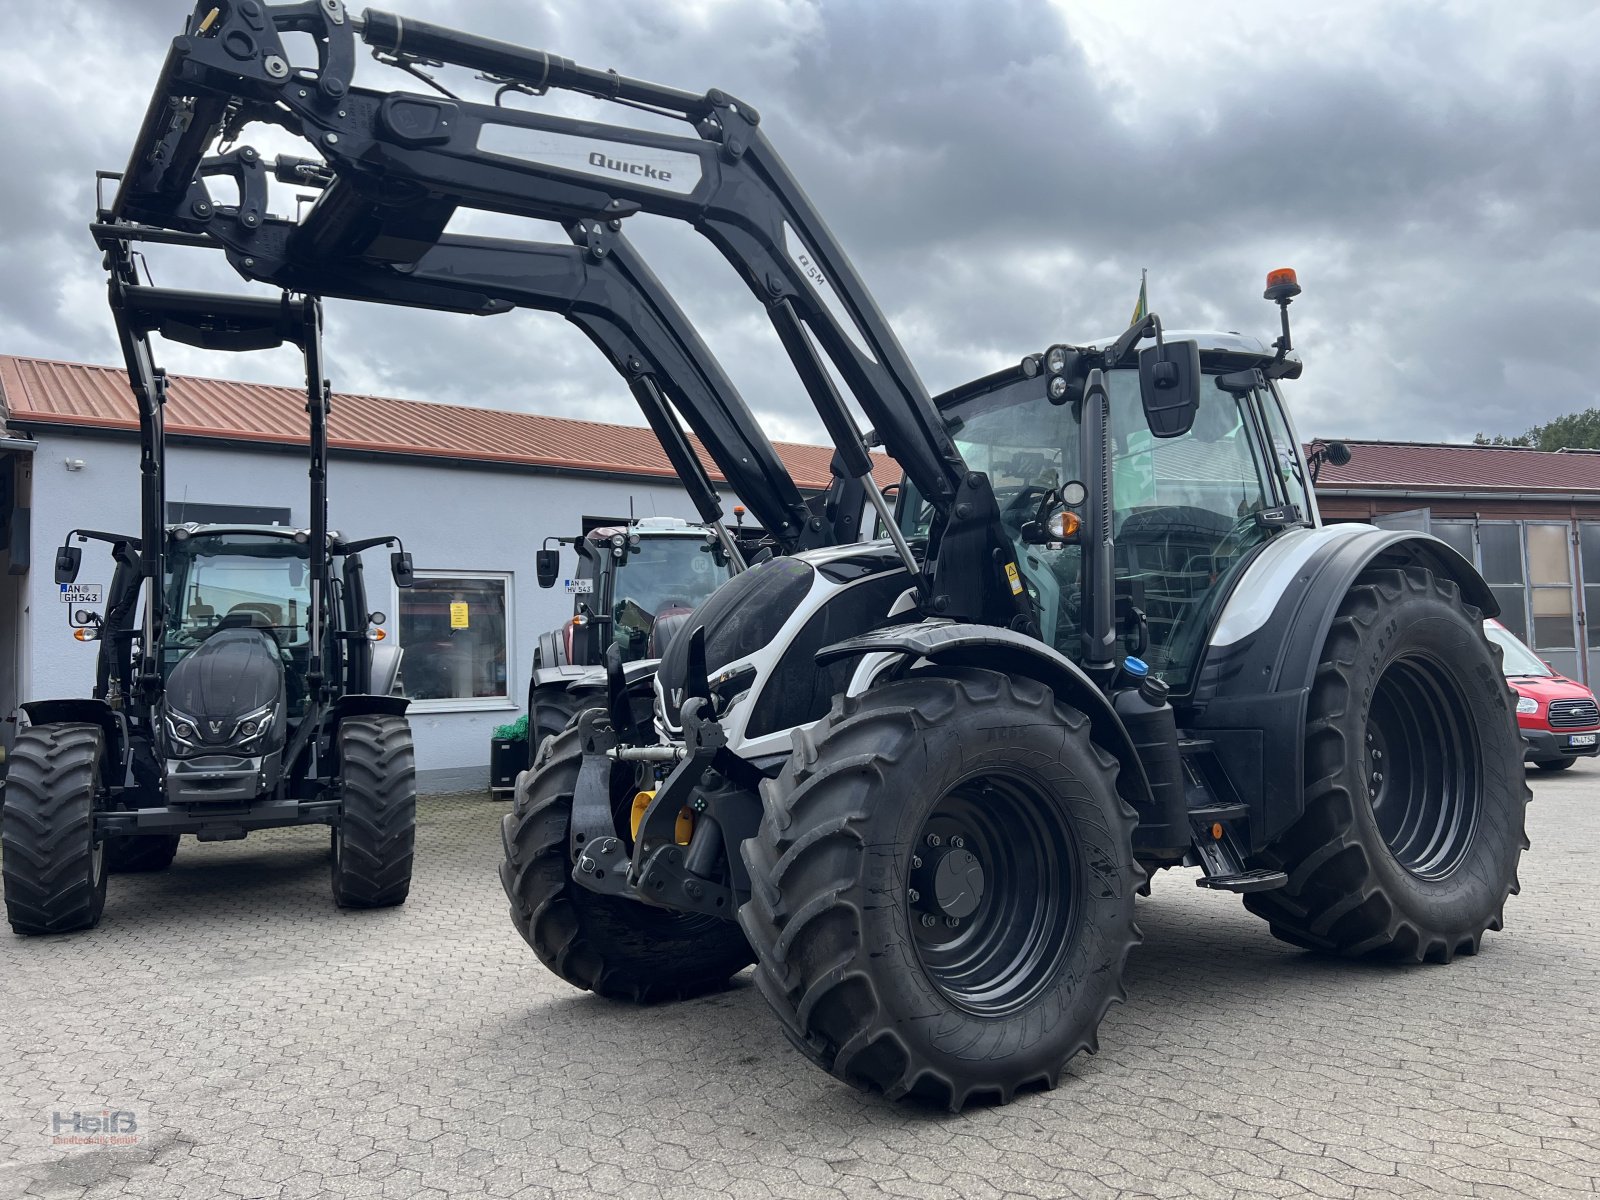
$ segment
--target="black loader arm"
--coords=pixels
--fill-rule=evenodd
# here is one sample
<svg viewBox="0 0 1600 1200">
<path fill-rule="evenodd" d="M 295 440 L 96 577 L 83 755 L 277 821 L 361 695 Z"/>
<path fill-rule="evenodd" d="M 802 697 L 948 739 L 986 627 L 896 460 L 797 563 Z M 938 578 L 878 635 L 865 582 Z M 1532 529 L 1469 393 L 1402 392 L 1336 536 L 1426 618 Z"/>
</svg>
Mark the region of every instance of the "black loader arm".
<svg viewBox="0 0 1600 1200">
<path fill-rule="evenodd" d="M 398 264 L 377 259 L 364 236 L 338 245 L 324 236 L 311 252 L 297 234 L 299 223 L 266 213 L 266 174 L 320 188 L 328 184 L 325 167 L 303 159 L 263 160 L 251 147 L 242 147 L 229 154 L 200 160 L 201 207 L 209 214 L 204 233 L 177 235 L 222 248 L 244 276 L 304 293 L 486 315 L 521 307 L 557 312 L 584 331 L 624 377 L 705 523 L 722 522 L 721 500 L 667 403 L 680 412 L 733 488 L 785 552 L 828 542 L 830 530 L 812 513 L 765 433 L 703 340 L 640 255 L 612 223 L 576 221 L 566 227 L 573 245 L 549 245 L 496 238 L 442 235 L 413 261 Z M 106 221 L 93 226 L 103 246 L 141 237 L 159 241 L 187 223 L 181 212 L 168 214 L 165 226 Z M 241 185 L 241 204 L 227 207 L 213 202 L 204 181 L 224 175 Z"/>
<path fill-rule="evenodd" d="M 615 222 L 642 211 L 688 222 L 720 250 L 768 310 L 830 433 L 857 477 L 867 463 L 853 420 L 821 364 L 824 354 L 854 395 L 886 446 L 939 515 L 929 549 L 927 601 L 934 611 L 1004 622 L 1022 610 L 998 561 L 1006 547 L 986 476 L 969 472 L 915 371 L 851 262 L 761 130 L 755 110 L 717 90 L 698 95 L 580 66 L 558 57 L 371 10 L 355 19 L 337 2 L 216 6 L 203 0 L 170 53 L 110 217 L 201 233 L 218 211 L 201 184 L 205 154 L 215 140 L 257 120 L 284 126 L 316 146 L 331 180 L 291 236 L 302 262 L 332 247 L 365 246 L 361 252 L 398 265 L 424 258 L 458 206 L 559 221 Z M 448 98 L 352 87 L 349 75 L 358 34 L 385 61 L 454 63 L 534 94 L 556 87 L 651 109 L 690 124 L 695 136 L 678 136 Z M 280 33 L 317 26 L 318 63 L 293 65 L 284 53 Z M 240 222 L 262 228 L 266 214 L 243 205 Z"/>
</svg>

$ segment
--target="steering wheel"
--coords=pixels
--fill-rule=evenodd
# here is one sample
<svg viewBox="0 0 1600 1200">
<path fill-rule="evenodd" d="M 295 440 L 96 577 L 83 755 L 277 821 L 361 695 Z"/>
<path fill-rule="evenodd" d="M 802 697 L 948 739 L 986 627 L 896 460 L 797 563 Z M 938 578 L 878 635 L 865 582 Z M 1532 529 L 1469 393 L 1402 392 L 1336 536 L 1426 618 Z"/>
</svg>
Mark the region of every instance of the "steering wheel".
<svg viewBox="0 0 1600 1200">
<path fill-rule="evenodd" d="M 1008 496 L 1000 508 L 1000 519 L 1002 524 L 1020 531 L 1021 526 L 1033 516 L 1042 502 L 1057 491 L 1056 487 L 1033 484 L 1024 484 L 1016 487 L 1015 491 Z M 1004 493 L 1007 489 L 1001 489 L 997 496 Z"/>
</svg>

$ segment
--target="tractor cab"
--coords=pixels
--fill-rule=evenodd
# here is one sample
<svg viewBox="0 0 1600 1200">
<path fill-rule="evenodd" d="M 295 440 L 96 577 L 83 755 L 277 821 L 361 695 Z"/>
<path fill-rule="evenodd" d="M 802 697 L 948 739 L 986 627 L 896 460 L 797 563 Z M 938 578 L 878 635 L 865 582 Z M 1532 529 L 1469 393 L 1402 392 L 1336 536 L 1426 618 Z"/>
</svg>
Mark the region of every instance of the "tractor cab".
<svg viewBox="0 0 1600 1200">
<path fill-rule="evenodd" d="M 576 575 L 565 583 L 574 596 L 573 614 L 564 634 L 568 664 L 579 666 L 602 665 L 608 647 L 618 646 L 624 664 L 662 657 L 667 642 L 699 604 L 738 570 L 716 530 L 669 516 L 638 519 L 625 526 L 601 526 L 571 541 L 578 558 Z M 541 574 L 541 586 L 554 586 L 554 569 L 547 582 Z"/>
<path fill-rule="evenodd" d="M 1206 628 L 1247 561 L 1284 528 L 1316 524 L 1316 515 L 1303 458 L 1277 384 L 1262 371 L 1275 352 L 1255 338 L 1233 334 L 1172 332 L 1168 341 L 1196 343 L 1201 369 L 1198 407 L 1186 431 L 1158 437 L 1142 403 L 1140 367 L 1133 363 L 1104 371 L 1118 650 L 1142 658 L 1175 693 L 1187 690 L 1205 643 Z M 1024 591 L 1036 613 L 1041 639 L 1072 659 L 1082 657 L 1083 508 L 1091 485 L 1084 469 L 1082 399 L 1053 399 L 1044 378 L 1035 376 L 1001 389 L 954 399 L 940 410 L 966 463 L 990 478 Z M 926 545 L 932 511 L 909 479 L 902 485 L 898 524 L 908 540 Z"/>
</svg>

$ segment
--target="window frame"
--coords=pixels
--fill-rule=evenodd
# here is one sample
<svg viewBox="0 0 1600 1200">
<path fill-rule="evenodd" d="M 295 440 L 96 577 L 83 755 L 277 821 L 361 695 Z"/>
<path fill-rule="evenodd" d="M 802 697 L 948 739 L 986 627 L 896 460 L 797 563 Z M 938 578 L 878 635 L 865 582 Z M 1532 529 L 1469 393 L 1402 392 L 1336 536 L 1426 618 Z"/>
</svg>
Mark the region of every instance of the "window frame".
<svg viewBox="0 0 1600 1200">
<path fill-rule="evenodd" d="M 504 590 L 504 637 L 506 660 L 506 695 L 499 697 L 466 697 L 409 699 L 408 713 L 468 713 L 521 711 L 516 673 L 514 572 L 475 569 L 417 568 L 414 573 L 418 580 L 458 580 L 500 582 Z M 395 594 L 393 629 L 395 638 L 404 650 L 404 619 L 402 590 L 391 586 Z M 405 662 L 401 659 L 401 676 L 403 680 Z"/>
</svg>

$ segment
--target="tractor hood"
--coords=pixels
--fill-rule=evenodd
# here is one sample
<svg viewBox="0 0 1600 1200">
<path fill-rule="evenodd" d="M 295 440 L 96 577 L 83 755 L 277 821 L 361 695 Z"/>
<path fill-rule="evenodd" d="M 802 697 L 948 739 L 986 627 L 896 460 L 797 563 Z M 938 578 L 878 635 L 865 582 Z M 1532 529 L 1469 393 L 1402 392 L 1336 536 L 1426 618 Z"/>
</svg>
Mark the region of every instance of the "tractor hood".
<svg viewBox="0 0 1600 1200">
<path fill-rule="evenodd" d="M 280 747 L 287 718 L 285 708 L 285 673 L 277 643 L 269 633 L 259 629 L 220 629 L 177 663 L 168 678 L 165 697 L 165 730 L 172 755 L 181 756 L 229 750 L 259 754 Z"/>
</svg>

